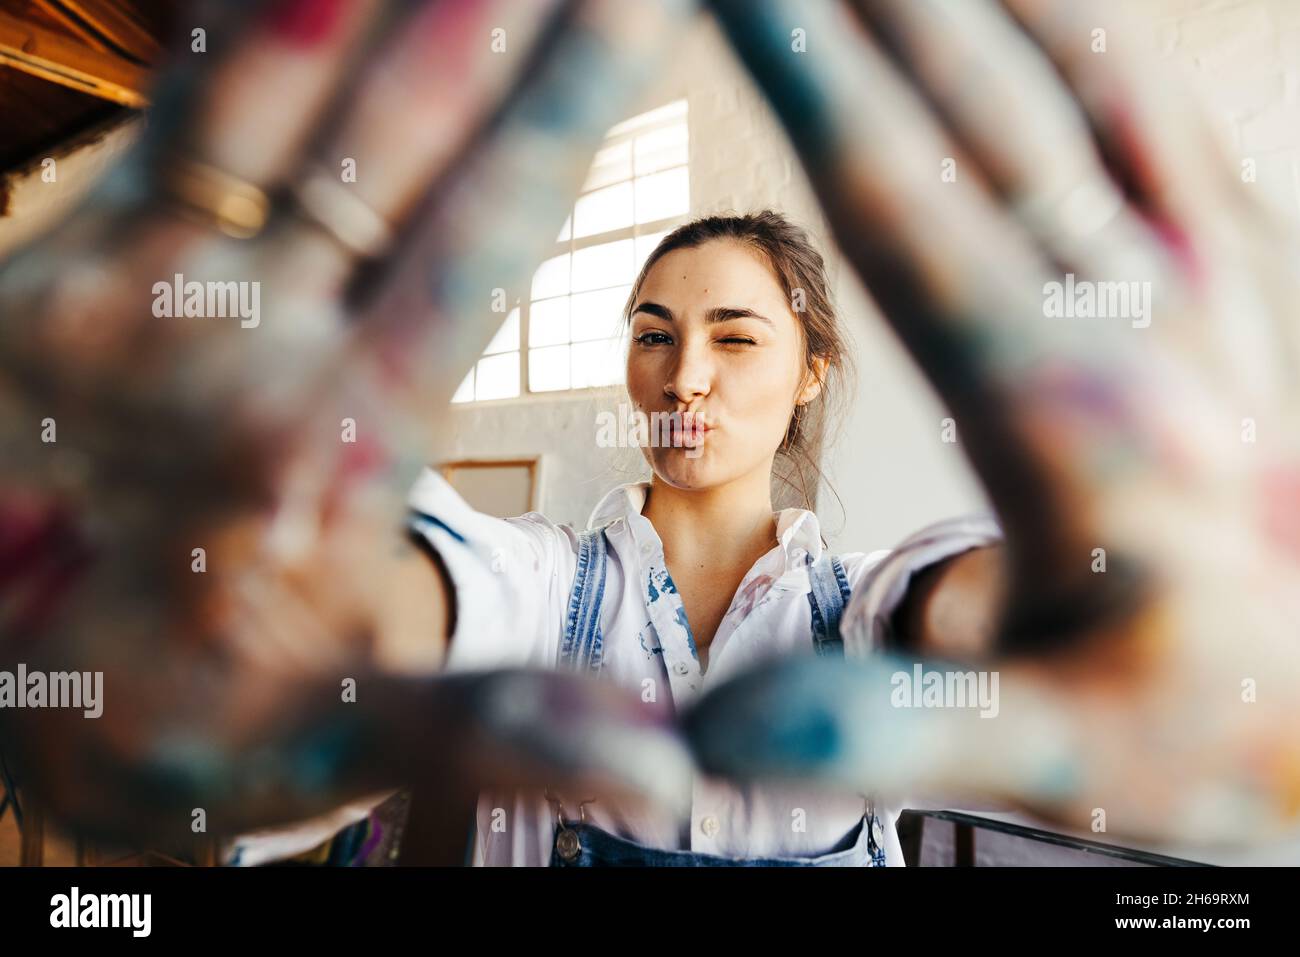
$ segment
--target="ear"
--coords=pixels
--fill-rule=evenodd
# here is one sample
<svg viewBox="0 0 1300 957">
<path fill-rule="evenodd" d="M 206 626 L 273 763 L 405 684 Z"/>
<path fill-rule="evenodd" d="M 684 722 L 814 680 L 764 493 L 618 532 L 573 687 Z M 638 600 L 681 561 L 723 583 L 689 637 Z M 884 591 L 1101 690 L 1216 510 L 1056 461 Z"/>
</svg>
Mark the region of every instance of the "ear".
<svg viewBox="0 0 1300 957">
<path fill-rule="evenodd" d="M 803 386 L 796 398 L 796 404 L 801 405 L 806 404 L 820 394 L 827 372 L 829 363 L 826 357 L 814 356 L 812 360 L 812 368 L 806 373 Z"/>
</svg>

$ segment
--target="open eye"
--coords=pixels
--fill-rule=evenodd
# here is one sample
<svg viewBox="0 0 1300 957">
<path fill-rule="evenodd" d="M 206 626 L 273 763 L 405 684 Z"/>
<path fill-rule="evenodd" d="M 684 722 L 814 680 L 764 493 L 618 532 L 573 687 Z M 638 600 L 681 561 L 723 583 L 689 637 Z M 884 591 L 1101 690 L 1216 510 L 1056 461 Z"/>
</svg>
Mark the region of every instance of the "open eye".
<svg viewBox="0 0 1300 957">
<path fill-rule="evenodd" d="M 671 343 L 671 338 L 662 332 L 654 331 L 647 331 L 635 337 L 633 341 L 643 345 L 658 345 Z"/>
</svg>

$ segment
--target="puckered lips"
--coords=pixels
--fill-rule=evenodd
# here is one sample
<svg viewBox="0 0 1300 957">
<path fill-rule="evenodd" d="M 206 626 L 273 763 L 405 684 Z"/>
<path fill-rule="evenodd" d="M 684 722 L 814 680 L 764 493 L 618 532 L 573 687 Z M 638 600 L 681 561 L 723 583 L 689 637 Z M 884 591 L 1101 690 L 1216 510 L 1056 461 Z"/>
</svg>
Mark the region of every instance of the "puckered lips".
<svg viewBox="0 0 1300 957">
<path fill-rule="evenodd" d="M 670 446 L 676 448 L 697 448 L 703 445 L 707 433 L 713 430 L 715 426 L 711 423 L 705 413 L 698 411 L 676 411 L 663 414 L 666 425 L 666 431 L 670 439 Z"/>
</svg>

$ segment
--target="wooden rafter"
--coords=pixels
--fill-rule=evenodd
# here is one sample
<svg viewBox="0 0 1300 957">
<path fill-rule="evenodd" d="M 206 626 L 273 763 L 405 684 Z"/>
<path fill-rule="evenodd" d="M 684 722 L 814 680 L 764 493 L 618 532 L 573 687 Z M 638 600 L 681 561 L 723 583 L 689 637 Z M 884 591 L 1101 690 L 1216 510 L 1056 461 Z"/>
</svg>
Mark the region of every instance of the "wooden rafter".
<svg viewBox="0 0 1300 957">
<path fill-rule="evenodd" d="M 64 20 L 85 23 L 86 31 L 115 48 L 121 53 L 144 66 L 157 61 L 161 52 L 158 42 L 145 28 L 139 25 L 122 4 L 113 0 L 37 0 L 43 8 L 59 10 Z"/>
<path fill-rule="evenodd" d="M 142 108 L 148 105 L 146 93 L 148 74 L 146 69 L 111 49 L 96 49 L 79 40 L 22 20 L 0 11 L 0 63 L 64 86 L 133 108 Z M 104 4 L 78 4 L 78 6 L 100 7 Z"/>
</svg>

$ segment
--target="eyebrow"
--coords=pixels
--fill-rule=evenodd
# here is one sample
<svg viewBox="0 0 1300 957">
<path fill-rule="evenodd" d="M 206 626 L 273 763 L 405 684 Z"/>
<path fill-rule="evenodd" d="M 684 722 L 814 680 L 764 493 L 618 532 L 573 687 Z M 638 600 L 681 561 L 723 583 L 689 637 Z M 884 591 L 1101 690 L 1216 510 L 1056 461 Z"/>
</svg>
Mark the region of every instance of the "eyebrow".
<svg viewBox="0 0 1300 957">
<path fill-rule="evenodd" d="M 717 306 L 708 310 L 705 315 L 705 321 L 710 324 L 743 318 L 754 318 L 774 327 L 772 320 L 745 307 L 723 306 Z M 671 310 L 665 306 L 651 301 L 646 301 L 641 303 L 633 310 L 633 314 L 644 312 L 670 322 L 676 322 L 675 318 Z"/>
</svg>

